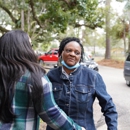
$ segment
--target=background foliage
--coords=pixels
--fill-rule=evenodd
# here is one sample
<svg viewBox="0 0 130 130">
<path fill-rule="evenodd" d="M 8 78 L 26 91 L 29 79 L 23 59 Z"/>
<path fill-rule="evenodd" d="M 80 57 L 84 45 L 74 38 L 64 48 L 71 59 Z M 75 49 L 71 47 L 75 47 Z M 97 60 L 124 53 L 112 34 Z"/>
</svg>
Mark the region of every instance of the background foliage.
<svg viewBox="0 0 130 130">
<path fill-rule="evenodd" d="M 129 13 L 130 9 L 130 4 L 129 0 L 116 0 L 122 2 L 126 2 L 126 6 L 124 8 L 124 13 L 119 17 L 118 12 L 114 12 L 111 6 L 106 6 L 106 2 L 112 3 L 108 0 L 5 0 L 0 0 L 0 35 L 1 35 L 8 31 L 12 29 L 21 29 L 27 32 L 29 35 L 31 37 L 34 49 L 45 51 L 51 46 L 56 46 L 57 41 L 59 42 L 61 39 L 67 36 L 75 36 L 80 38 L 85 46 L 101 47 L 105 48 L 109 52 L 113 48 L 118 46 L 122 46 L 123 42 L 124 52 L 130 52 L 130 37 L 129 33 L 130 23 Z M 98 28 L 104 30 L 104 34 L 97 31 Z M 108 37 L 110 43 L 106 43 L 106 33 Z M 105 20 L 108 14 L 110 22 Z M 110 54 L 108 53 L 105 58 L 110 58 Z M 109 32 L 106 32 L 106 27 L 109 28 Z M 110 23 L 110 26 L 107 25 L 107 22 Z M 107 44 L 111 48 L 107 48 Z M 54 45 L 51 43 L 54 42 Z"/>
<path fill-rule="evenodd" d="M 0 23 L 0 30 L 1 34 L 5 33 L 11 29 L 22 29 L 29 33 L 35 47 L 38 47 L 39 43 L 43 43 L 39 45 L 45 44 L 44 45 L 45 50 L 46 49 L 51 41 L 55 39 L 59 40 L 61 33 L 64 34 L 68 27 L 75 28 L 79 28 L 82 26 L 92 29 L 94 29 L 97 27 L 101 27 L 104 23 L 104 17 L 103 10 L 102 8 L 98 8 L 98 1 L 96 0 L 44 0 L 9 0 L 3 1 L 5 0 L 0 0 L 0 14 L 1 18 Z"/>
</svg>

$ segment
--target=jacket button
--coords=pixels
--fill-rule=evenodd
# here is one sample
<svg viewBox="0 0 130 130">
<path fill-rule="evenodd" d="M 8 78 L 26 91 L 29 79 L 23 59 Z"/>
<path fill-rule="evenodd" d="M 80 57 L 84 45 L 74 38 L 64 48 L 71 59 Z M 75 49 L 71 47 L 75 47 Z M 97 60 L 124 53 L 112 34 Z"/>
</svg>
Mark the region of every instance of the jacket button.
<svg viewBox="0 0 130 130">
<path fill-rule="evenodd" d="M 67 92 L 67 94 L 70 94 L 70 92 Z"/>
</svg>

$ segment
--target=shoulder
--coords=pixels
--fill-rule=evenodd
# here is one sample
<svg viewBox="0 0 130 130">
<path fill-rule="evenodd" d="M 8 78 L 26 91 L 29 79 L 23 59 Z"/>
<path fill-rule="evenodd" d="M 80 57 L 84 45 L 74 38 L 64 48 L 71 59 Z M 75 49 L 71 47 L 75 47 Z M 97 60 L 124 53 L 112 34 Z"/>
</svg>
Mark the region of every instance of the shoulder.
<svg viewBox="0 0 130 130">
<path fill-rule="evenodd" d="M 93 74 L 95 73 L 96 74 L 98 72 L 94 70 L 87 67 L 88 66 L 81 65 L 80 67 L 80 71 L 81 71 Z"/>
<path fill-rule="evenodd" d="M 80 71 L 78 71 L 85 75 L 89 75 L 89 78 L 91 76 L 97 78 L 95 77 L 100 77 L 102 75 L 98 74 L 100 73 L 96 71 L 85 66 L 81 65 L 80 67 Z"/>
<path fill-rule="evenodd" d="M 48 71 L 47 76 L 60 74 L 62 71 L 62 67 L 60 66 L 61 67 L 50 69 L 52 70 Z"/>
</svg>

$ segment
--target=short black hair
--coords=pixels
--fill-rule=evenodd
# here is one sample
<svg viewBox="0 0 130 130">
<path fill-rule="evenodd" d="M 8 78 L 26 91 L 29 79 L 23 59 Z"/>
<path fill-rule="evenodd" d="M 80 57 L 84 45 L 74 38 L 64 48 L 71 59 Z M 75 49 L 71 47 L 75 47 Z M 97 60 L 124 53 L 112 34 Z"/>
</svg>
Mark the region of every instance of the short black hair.
<svg viewBox="0 0 130 130">
<path fill-rule="evenodd" d="M 79 38 L 73 37 L 67 37 L 63 39 L 60 43 L 59 49 L 58 54 L 59 52 L 59 57 L 61 57 L 62 52 L 64 49 L 64 48 L 66 45 L 67 44 L 72 41 L 74 41 L 78 43 L 80 45 L 81 49 L 81 57 L 80 62 L 83 61 L 84 49 L 82 44 L 81 43 Z"/>
</svg>

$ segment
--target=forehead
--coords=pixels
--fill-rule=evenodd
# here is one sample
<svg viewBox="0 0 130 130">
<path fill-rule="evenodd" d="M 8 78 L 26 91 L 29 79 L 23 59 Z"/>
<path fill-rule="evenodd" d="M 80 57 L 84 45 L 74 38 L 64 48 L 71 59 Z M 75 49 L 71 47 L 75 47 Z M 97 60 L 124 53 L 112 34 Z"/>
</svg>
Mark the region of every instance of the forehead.
<svg viewBox="0 0 130 130">
<path fill-rule="evenodd" d="M 81 50 L 81 48 L 78 42 L 74 41 L 72 41 L 68 43 L 65 45 L 65 48 L 70 48 L 74 49 Z"/>
</svg>

